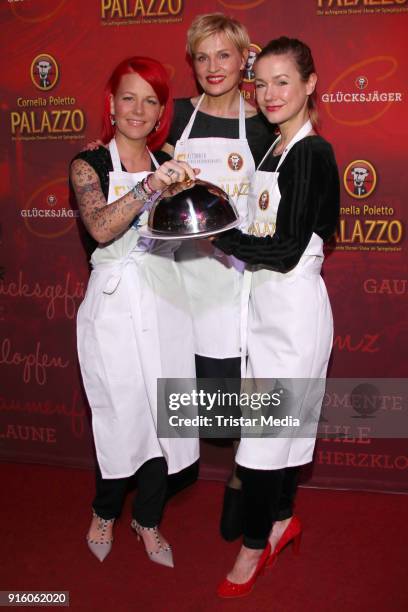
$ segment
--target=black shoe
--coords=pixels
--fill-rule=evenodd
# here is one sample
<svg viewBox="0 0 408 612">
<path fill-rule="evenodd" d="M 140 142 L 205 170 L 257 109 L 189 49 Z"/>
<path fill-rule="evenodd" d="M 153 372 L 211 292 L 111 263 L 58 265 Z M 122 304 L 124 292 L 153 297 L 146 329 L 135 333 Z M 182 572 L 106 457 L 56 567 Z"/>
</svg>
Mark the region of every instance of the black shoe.
<svg viewBox="0 0 408 612">
<path fill-rule="evenodd" d="M 238 489 L 227 486 L 226 485 L 224 494 L 223 505 L 220 523 L 220 531 L 224 540 L 231 542 L 235 540 L 241 536 L 243 532 L 243 512 L 242 493 L 241 489 Z"/>
</svg>

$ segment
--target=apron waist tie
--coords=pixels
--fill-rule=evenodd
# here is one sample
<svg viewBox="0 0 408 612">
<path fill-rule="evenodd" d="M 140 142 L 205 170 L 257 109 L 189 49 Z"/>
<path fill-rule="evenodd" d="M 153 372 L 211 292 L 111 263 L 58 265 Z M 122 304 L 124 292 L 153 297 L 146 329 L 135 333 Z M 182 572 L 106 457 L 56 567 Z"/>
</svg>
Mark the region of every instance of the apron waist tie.
<svg viewBox="0 0 408 612">
<path fill-rule="evenodd" d="M 112 263 L 102 263 L 94 265 L 94 269 L 107 269 L 112 268 L 112 272 L 107 279 L 102 290 L 104 294 L 111 295 L 115 293 L 118 288 L 125 270 L 129 264 L 134 263 L 141 268 L 146 251 L 140 251 L 133 249 L 127 256 Z M 140 319 L 142 331 L 146 331 L 150 328 L 149 321 L 151 318 L 151 304 L 146 307 L 143 306 L 144 302 L 147 297 L 143 282 L 140 282 L 139 275 L 140 271 L 134 274 L 134 279 L 137 285 L 137 292 L 140 297 L 137 304 L 129 304 L 130 310 L 137 308 Z M 137 257 L 133 257 L 134 254 L 138 254 Z"/>
</svg>

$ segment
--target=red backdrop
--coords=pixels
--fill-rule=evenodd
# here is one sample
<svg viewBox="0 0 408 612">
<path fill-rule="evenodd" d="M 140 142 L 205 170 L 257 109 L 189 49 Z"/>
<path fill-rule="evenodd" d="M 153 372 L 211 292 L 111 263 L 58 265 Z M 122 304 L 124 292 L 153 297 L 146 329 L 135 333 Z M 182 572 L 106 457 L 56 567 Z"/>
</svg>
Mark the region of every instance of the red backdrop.
<svg viewBox="0 0 408 612">
<path fill-rule="evenodd" d="M 408 0 L 199 0 L 4 0 L 1 4 L 3 77 L 1 155 L 2 224 L 0 266 L 0 359 L 2 379 L 0 402 L 0 460 L 32 461 L 86 467 L 93 461 L 88 411 L 81 386 L 75 350 L 75 316 L 88 278 L 87 262 L 78 227 L 77 213 L 68 202 L 67 163 L 86 142 L 99 136 L 102 88 L 112 68 L 124 57 L 136 54 L 151 55 L 164 63 L 170 72 L 176 97 L 195 94 L 194 82 L 185 59 L 185 33 L 195 14 L 219 11 L 238 17 L 248 28 L 253 44 L 262 47 L 268 40 L 283 34 L 301 38 L 311 45 L 319 72 L 321 132 L 334 145 L 342 182 L 342 213 L 336 245 L 329 250 L 324 270 L 335 318 L 335 338 L 330 375 L 337 377 L 404 377 L 407 365 L 406 308 L 406 197 L 408 177 L 404 152 L 407 141 L 407 50 Z M 305 472 L 305 479 L 312 485 L 407 490 L 407 440 L 368 439 L 319 441 L 314 465 Z M 204 444 L 204 474 L 220 475 L 230 461 L 230 450 Z M 365 192 L 354 193 L 353 179 L 359 171 L 364 177 Z M 40 69 L 48 74 L 41 82 Z"/>
</svg>

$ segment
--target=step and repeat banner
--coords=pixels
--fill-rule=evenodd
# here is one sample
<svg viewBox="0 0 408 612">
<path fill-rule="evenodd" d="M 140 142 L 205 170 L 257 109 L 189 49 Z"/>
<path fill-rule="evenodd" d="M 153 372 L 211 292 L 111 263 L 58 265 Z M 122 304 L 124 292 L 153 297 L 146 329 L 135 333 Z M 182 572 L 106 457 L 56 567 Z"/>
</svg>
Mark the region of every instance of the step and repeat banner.
<svg viewBox="0 0 408 612">
<path fill-rule="evenodd" d="M 207 12 L 223 12 L 241 20 L 251 33 L 251 60 L 270 39 L 283 35 L 300 38 L 310 44 L 317 64 L 321 133 L 334 145 L 341 179 L 341 216 L 335 242 L 328 247 L 324 273 L 334 312 L 335 332 L 330 377 L 365 379 L 402 379 L 407 373 L 407 206 L 408 176 L 406 161 L 408 101 L 407 52 L 408 0 L 87 0 L 1 0 L 2 62 L 0 187 L 2 202 L 0 261 L 0 459 L 87 467 L 94 464 L 89 412 L 82 388 L 76 354 L 75 317 L 89 277 L 85 235 L 69 194 L 67 177 L 69 160 L 89 141 L 99 136 L 103 86 L 115 64 L 126 57 L 137 54 L 155 57 L 170 71 L 175 97 L 196 95 L 195 83 L 185 56 L 185 34 L 194 16 Z M 361 420 L 361 433 L 349 435 L 348 426 L 340 424 L 318 442 L 314 464 L 304 471 L 304 483 L 315 486 L 408 491 L 408 446 L 402 430 L 400 438 L 370 438 L 370 429 L 376 416 L 388 412 L 390 416 L 403 409 L 404 399 L 399 393 L 373 393 L 370 384 L 366 409 L 357 410 L 347 394 L 327 394 L 324 405 L 337 405 Z M 231 448 L 203 442 L 203 476 L 223 477 L 231 466 Z M 248 63 L 242 95 L 253 101 L 253 74 Z"/>
</svg>

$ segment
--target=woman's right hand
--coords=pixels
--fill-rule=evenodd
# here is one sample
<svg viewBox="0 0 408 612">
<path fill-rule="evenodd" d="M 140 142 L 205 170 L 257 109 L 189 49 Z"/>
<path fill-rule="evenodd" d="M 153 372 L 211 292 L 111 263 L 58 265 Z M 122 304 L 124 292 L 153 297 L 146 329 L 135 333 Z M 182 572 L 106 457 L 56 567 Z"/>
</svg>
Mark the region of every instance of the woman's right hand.
<svg viewBox="0 0 408 612">
<path fill-rule="evenodd" d="M 93 151 L 97 149 L 102 146 L 103 146 L 106 148 L 108 148 L 101 140 L 97 139 L 95 140 L 90 142 L 86 144 L 82 151 Z"/>
<path fill-rule="evenodd" d="M 173 184 L 180 183 L 189 180 L 195 180 L 196 176 L 200 171 L 198 168 L 193 168 L 185 162 L 178 162 L 174 160 L 169 160 L 163 164 L 151 175 L 149 175 L 149 187 L 155 191 L 163 190 L 165 188 Z"/>
</svg>

